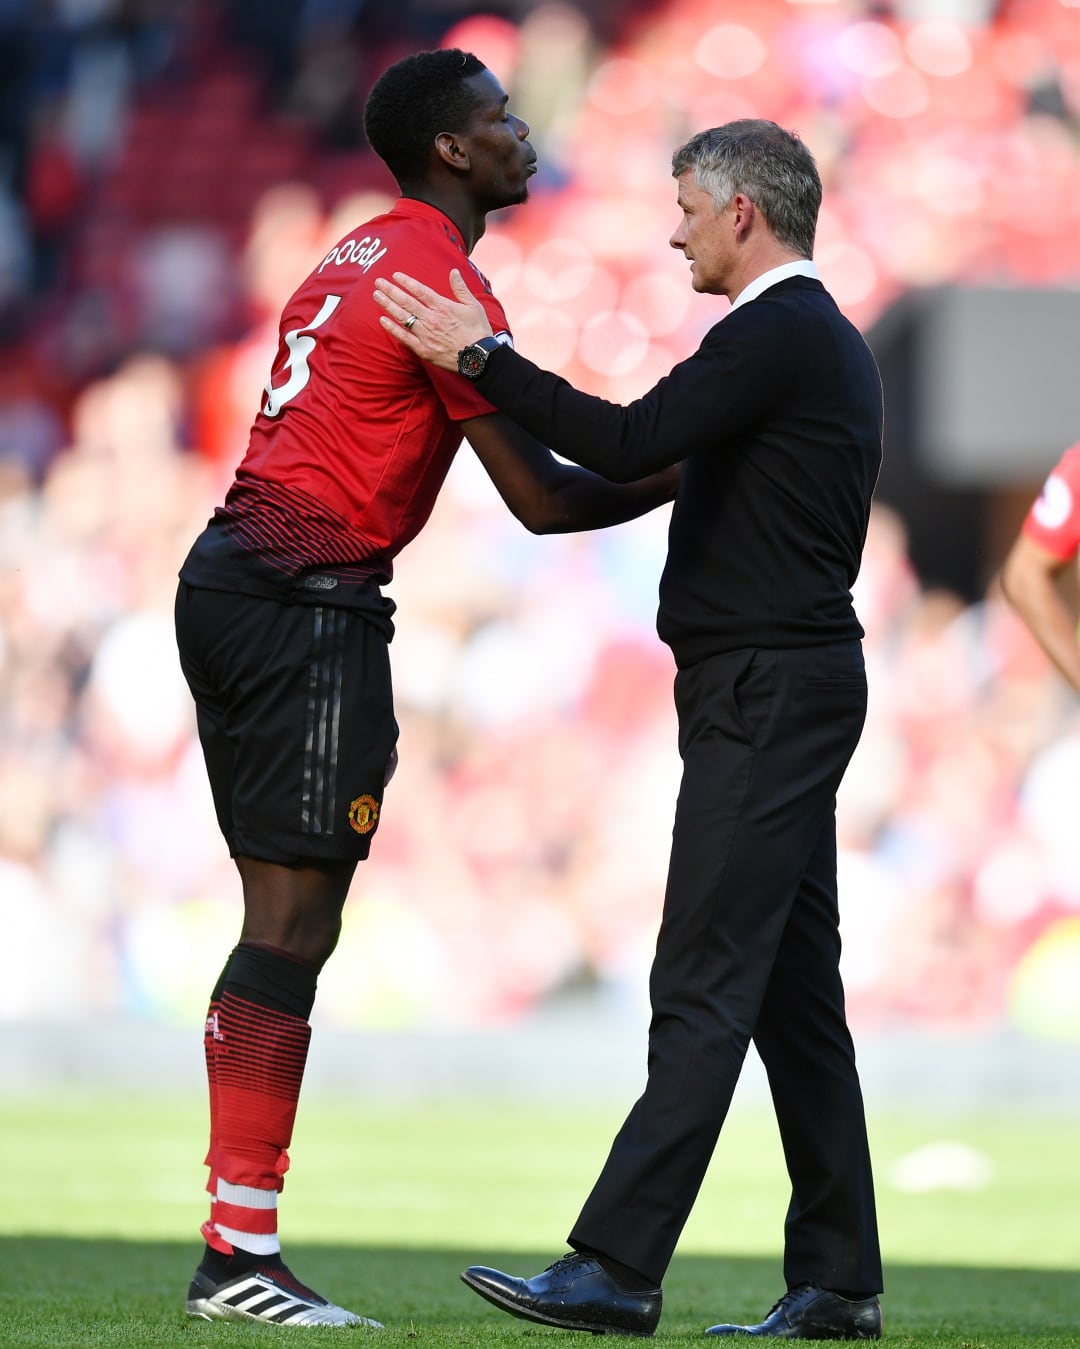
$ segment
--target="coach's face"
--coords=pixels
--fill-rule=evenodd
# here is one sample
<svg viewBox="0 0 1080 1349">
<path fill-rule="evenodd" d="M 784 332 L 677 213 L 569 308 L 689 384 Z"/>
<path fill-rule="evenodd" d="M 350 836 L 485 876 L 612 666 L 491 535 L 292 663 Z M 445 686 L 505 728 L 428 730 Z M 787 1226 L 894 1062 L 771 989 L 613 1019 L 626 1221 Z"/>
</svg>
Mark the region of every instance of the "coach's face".
<svg viewBox="0 0 1080 1349">
<path fill-rule="evenodd" d="M 681 222 L 669 240 L 672 247 L 681 251 L 691 264 L 691 279 L 694 290 L 704 293 L 729 295 L 736 264 L 737 231 L 735 227 L 736 207 L 734 202 L 718 212 L 711 196 L 698 186 L 695 171 L 688 170 L 679 177 L 677 203 L 682 213 Z"/>
</svg>

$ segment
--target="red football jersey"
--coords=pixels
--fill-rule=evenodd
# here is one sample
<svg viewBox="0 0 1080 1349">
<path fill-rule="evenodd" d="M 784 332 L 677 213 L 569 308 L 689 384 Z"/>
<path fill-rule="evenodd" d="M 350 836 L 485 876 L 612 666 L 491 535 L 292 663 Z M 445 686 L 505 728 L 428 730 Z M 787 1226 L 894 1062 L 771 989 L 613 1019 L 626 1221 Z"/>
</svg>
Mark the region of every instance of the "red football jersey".
<svg viewBox="0 0 1080 1349">
<path fill-rule="evenodd" d="M 425 525 L 461 440 L 460 421 L 496 410 L 467 380 L 421 361 L 380 327 L 383 311 L 373 298 L 375 278 L 403 270 L 445 293 L 451 268 L 458 268 L 485 308 L 495 334 L 509 333 L 505 315 L 484 277 L 470 261 L 456 225 L 434 206 L 404 197 L 388 212 L 360 226 L 331 249 L 285 305 L 279 325 L 280 343 L 234 484 L 180 573 L 190 583 L 263 593 L 305 589 L 324 592 L 357 583 L 390 580 L 393 558 Z"/>
<path fill-rule="evenodd" d="M 1046 480 L 1039 496 L 1030 509 L 1023 525 L 1023 534 L 1048 552 L 1064 561 L 1074 557 L 1080 549 L 1080 442 L 1065 452 Z"/>
</svg>

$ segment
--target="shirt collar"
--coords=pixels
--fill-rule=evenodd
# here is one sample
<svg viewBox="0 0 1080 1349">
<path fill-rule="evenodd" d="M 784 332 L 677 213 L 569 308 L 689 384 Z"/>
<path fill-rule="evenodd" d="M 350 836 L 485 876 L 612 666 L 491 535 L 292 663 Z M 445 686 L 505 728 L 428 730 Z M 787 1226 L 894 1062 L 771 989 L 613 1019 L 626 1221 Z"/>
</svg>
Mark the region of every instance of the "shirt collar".
<svg viewBox="0 0 1080 1349">
<path fill-rule="evenodd" d="M 789 277 L 800 276 L 819 279 L 815 265 L 811 259 L 800 259 L 770 269 L 758 276 L 743 289 L 732 303 L 731 308 L 736 308 L 758 297 L 766 290 Z"/>
<path fill-rule="evenodd" d="M 446 213 L 439 208 L 419 199 L 402 196 L 396 199 L 391 208 L 389 214 L 401 217 L 411 217 L 442 222 L 447 236 L 464 254 L 466 250 L 458 228 Z"/>
</svg>

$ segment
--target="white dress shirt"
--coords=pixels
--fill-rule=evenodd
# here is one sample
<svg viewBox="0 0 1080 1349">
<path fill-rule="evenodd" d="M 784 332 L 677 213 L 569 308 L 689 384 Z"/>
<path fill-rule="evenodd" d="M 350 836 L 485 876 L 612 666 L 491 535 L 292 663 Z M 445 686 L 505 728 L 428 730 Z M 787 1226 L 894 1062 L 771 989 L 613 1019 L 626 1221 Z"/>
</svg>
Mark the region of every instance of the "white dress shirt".
<svg viewBox="0 0 1080 1349">
<path fill-rule="evenodd" d="M 733 309 L 756 298 L 767 289 L 783 280 L 793 276 L 803 276 L 819 279 L 815 265 L 811 259 L 799 259 L 773 268 L 759 275 L 743 289 L 732 303 L 731 308 Z"/>
</svg>

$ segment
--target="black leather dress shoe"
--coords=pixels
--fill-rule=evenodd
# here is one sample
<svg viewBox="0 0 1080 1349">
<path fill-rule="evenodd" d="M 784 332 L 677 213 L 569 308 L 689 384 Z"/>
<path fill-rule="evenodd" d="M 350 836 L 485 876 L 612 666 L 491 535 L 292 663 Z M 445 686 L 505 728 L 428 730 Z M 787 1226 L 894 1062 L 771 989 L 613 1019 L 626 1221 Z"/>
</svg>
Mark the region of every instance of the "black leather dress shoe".
<svg viewBox="0 0 1080 1349">
<path fill-rule="evenodd" d="M 471 1266 L 460 1276 L 468 1286 L 499 1308 L 524 1319 L 566 1329 L 640 1336 L 653 1335 L 661 1315 L 662 1293 L 660 1288 L 632 1292 L 622 1289 L 591 1255 L 575 1253 L 558 1259 L 544 1271 L 531 1279 L 521 1279 L 484 1266 Z"/>
<path fill-rule="evenodd" d="M 721 1324 L 708 1328 L 705 1333 L 711 1336 L 746 1336 L 820 1340 L 833 1339 L 877 1339 L 881 1338 L 882 1318 L 879 1300 L 876 1296 L 860 1300 L 851 1300 L 811 1284 L 803 1284 L 784 1295 L 761 1323 L 749 1326 Z"/>
</svg>

